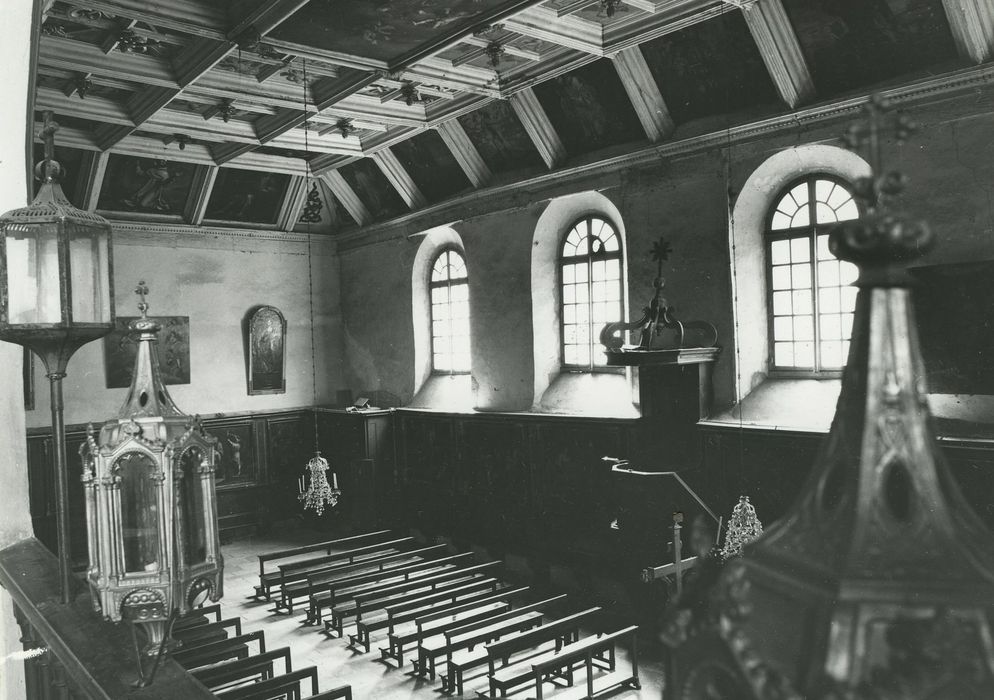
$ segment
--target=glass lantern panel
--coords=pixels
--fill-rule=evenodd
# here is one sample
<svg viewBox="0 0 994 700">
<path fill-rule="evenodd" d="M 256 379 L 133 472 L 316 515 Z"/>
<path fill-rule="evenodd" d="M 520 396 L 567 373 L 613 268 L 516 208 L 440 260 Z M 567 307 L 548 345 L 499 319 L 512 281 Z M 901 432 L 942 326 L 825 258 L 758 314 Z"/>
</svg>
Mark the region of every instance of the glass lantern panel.
<svg viewBox="0 0 994 700">
<path fill-rule="evenodd" d="M 203 453 L 198 447 L 192 447 L 183 452 L 180 458 L 180 468 L 182 472 L 181 509 L 183 540 L 181 544 L 184 564 L 191 566 L 205 562 L 207 557 L 206 529 L 205 524 L 206 511 L 204 506 L 202 480 L 198 470 L 203 461 Z"/>
<path fill-rule="evenodd" d="M 107 231 L 94 227 L 75 227 L 69 232 L 68 241 L 70 266 L 72 319 L 77 323 L 111 323 L 109 255 L 109 237 Z"/>
<path fill-rule="evenodd" d="M 158 491 L 160 483 L 155 476 L 157 470 L 154 461 L 145 454 L 132 452 L 124 455 L 117 460 L 115 467 L 120 477 L 121 522 L 125 569 L 125 573 L 143 573 L 157 571 L 160 567 L 159 557 L 160 547 Z"/>
<path fill-rule="evenodd" d="M 30 227 L 12 226 L 7 228 L 4 238 L 7 270 L 8 322 L 13 325 L 28 324 L 56 324 L 62 322 L 57 228 L 53 227 Z"/>
</svg>

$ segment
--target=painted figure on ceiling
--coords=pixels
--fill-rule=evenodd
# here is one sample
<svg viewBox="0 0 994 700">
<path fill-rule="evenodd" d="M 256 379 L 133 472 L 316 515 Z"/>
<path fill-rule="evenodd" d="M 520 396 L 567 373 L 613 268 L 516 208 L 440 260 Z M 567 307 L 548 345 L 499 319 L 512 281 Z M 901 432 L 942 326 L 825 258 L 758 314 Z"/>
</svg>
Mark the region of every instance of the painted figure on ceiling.
<svg viewBox="0 0 994 700">
<path fill-rule="evenodd" d="M 136 191 L 123 201 L 126 206 L 137 209 L 149 211 L 167 212 L 171 210 L 171 206 L 163 195 L 167 185 L 174 179 L 175 174 L 170 171 L 168 162 L 163 159 L 154 159 L 149 167 L 144 168 L 142 162 L 136 159 L 135 164 L 135 175 L 137 180 L 142 183 Z"/>
</svg>

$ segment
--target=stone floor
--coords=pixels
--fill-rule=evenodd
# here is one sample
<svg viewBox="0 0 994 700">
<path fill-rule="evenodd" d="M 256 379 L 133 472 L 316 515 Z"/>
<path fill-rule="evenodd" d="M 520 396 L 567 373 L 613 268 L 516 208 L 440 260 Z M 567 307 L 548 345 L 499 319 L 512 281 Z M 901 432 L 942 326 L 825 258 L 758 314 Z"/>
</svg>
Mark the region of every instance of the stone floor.
<svg viewBox="0 0 994 700">
<path fill-rule="evenodd" d="M 346 641 L 327 637 L 312 627 L 302 626 L 303 610 L 290 616 L 271 613 L 272 604 L 252 601 L 253 586 L 258 582 L 258 554 L 316 540 L 314 535 L 296 533 L 283 539 L 272 537 L 243 539 L 224 546 L 225 566 L 225 595 L 222 602 L 224 617 L 242 617 L 244 632 L 265 629 L 267 649 L 291 646 L 295 669 L 313 665 L 319 668 L 320 690 L 326 690 L 347 683 L 352 684 L 355 699 L 398 700 L 420 698 L 424 700 L 447 697 L 438 692 L 437 683 L 422 681 L 407 675 L 411 666 L 403 670 L 380 660 L 377 650 L 379 639 L 374 637 L 370 654 L 355 653 L 345 647 Z M 609 697 L 629 700 L 662 698 L 662 661 L 642 653 L 640 657 L 640 673 L 642 689 L 617 691 Z M 476 698 L 478 690 L 486 688 L 485 676 L 475 675 L 467 680 L 464 698 Z M 554 698 L 555 694 L 551 685 L 545 684 L 545 697 Z M 533 691 L 511 695 L 516 698 L 535 696 Z M 627 653 L 621 653 L 619 663 L 628 666 Z"/>
</svg>

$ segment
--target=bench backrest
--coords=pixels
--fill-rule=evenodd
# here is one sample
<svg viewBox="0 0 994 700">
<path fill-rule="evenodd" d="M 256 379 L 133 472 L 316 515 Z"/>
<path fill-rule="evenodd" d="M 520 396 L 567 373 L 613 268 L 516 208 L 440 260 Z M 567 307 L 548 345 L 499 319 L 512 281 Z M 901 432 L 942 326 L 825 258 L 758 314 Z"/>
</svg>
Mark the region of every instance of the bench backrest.
<svg viewBox="0 0 994 700">
<path fill-rule="evenodd" d="M 212 667 L 196 670 L 191 673 L 196 679 L 211 689 L 234 682 L 246 679 L 264 672 L 273 673 L 273 668 L 276 661 L 282 660 L 284 669 L 287 673 L 292 671 L 290 647 L 283 647 L 278 649 L 267 651 L 242 659 L 225 662 Z"/>
<path fill-rule="evenodd" d="M 282 577 L 295 572 L 328 564 L 348 559 L 351 564 L 355 557 L 391 549 L 414 542 L 414 537 L 405 537 L 347 550 L 337 551 L 326 555 L 278 565 Z"/>
<path fill-rule="evenodd" d="M 222 634 L 227 637 L 226 629 L 230 628 L 234 628 L 236 635 L 242 635 L 241 618 L 230 618 L 221 621 L 201 625 L 182 630 L 174 631 L 173 636 L 178 640 L 186 644 L 194 644 L 198 640 Z"/>
<path fill-rule="evenodd" d="M 446 588 L 428 593 L 416 594 L 412 597 L 382 606 L 390 618 L 406 616 L 419 611 L 423 614 L 426 608 L 433 609 L 442 606 L 448 608 L 460 595 L 474 598 L 489 595 L 500 585 L 498 579 L 490 577 L 484 577 L 461 582 L 452 587 Z"/>
<path fill-rule="evenodd" d="M 512 634 L 505 638 L 487 645 L 487 654 L 490 659 L 496 659 L 505 658 L 516 652 L 536 646 L 543 642 L 553 640 L 567 632 L 578 629 L 581 623 L 585 622 L 603 609 L 599 607 L 594 607 L 583 611 L 549 622 L 537 628 Z"/>
<path fill-rule="evenodd" d="M 187 647 L 181 647 L 172 654 L 174 658 L 179 664 L 189 663 L 198 659 L 212 657 L 216 654 L 235 649 L 254 641 L 258 642 L 260 652 L 266 652 L 264 632 L 260 630 L 249 633 L 238 635 L 198 645 Z"/>
<path fill-rule="evenodd" d="M 311 682 L 311 694 L 318 693 L 317 667 L 311 666 L 257 683 L 239 687 L 219 693 L 217 697 L 223 700 L 269 700 L 292 694 L 297 697 L 307 697 L 302 691 L 303 682 L 309 678 Z"/>
<path fill-rule="evenodd" d="M 315 584 L 363 571 L 364 569 L 375 566 L 379 570 L 383 570 L 389 563 L 412 558 L 427 558 L 444 550 L 447 545 L 442 544 L 403 552 L 394 553 L 350 563 L 344 563 L 302 572 L 301 579 L 306 579 L 306 586 L 311 586 Z M 412 564 L 417 562 L 405 561 L 396 565 Z"/>
<path fill-rule="evenodd" d="M 639 627 L 634 625 L 610 633 L 588 637 L 567 645 L 558 650 L 555 657 L 538 662 L 532 666 L 534 672 L 543 673 L 561 668 L 567 664 L 585 658 L 588 653 L 593 653 L 612 646 L 620 639 L 625 637 L 634 636 Z"/>
<path fill-rule="evenodd" d="M 267 553 L 258 556 L 261 576 L 264 572 L 264 566 L 266 562 L 322 550 L 329 552 L 334 548 L 344 546 L 352 546 L 364 539 L 383 538 L 393 533 L 389 530 L 383 530 L 332 540 Z"/>
<path fill-rule="evenodd" d="M 472 552 L 448 557 L 427 560 L 413 564 L 406 564 L 398 566 L 386 567 L 379 571 L 356 575 L 334 580 L 334 581 L 318 583 L 314 585 L 314 592 L 319 592 L 323 590 L 334 591 L 346 588 L 357 587 L 366 584 L 374 584 L 384 579 L 402 576 L 406 578 L 408 574 L 462 561 L 473 556 Z"/>
<path fill-rule="evenodd" d="M 549 606 L 563 602 L 567 599 L 567 594 L 560 594 L 555 596 L 479 621 L 453 628 L 445 632 L 446 641 L 449 645 L 454 638 L 509 620 L 527 613 L 539 611 Z"/>
<path fill-rule="evenodd" d="M 427 572 L 420 576 L 410 577 L 406 580 L 392 583 L 383 587 L 367 591 L 357 592 L 354 596 L 355 601 L 360 605 L 424 587 L 465 577 L 472 577 L 479 573 L 484 573 L 489 570 L 500 566 L 501 562 L 494 561 L 468 567 L 455 566 L 438 572 L 433 571 Z"/>
<path fill-rule="evenodd" d="M 194 609 L 176 620 L 173 627 L 174 632 L 180 630 L 210 622 L 210 616 L 214 616 L 216 621 L 221 621 L 221 610 L 219 604 L 213 604 Z"/>
</svg>

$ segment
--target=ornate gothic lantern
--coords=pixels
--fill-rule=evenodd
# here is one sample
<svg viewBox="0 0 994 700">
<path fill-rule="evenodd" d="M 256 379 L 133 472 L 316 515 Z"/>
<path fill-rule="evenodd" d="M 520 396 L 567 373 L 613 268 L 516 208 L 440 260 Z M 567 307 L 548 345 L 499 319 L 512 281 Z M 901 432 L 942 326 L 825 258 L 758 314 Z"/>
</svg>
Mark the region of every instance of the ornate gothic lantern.
<svg viewBox="0 0 994 700">
<path fill-rule="evenodd" d="M 221 597 L 223 568 L 216 514 L 215 470 L 216 440 L 205 433 L 198 419 L 185 416 L 172 401 L 160 377 L 156 347 L 159 324 L 147 317 L 146 288 L 143 282 L 138 286 L 140 317 L 130 324 L 130 333 L 139 342 L 131 387 L 117 418 L 106 423 L 95 438 L 91 425 L 87 441 L 81 448 L 86 503 L 90 565 L 87 575 L 96 609 L 112 621 L 126 620 L 143 625 L 149 634 L 145 653 L 154 654 L 168 645 L 171 620 L 209 598 L 214 602 Z"/>
<path fill-rule="evenodd" d="M 46 158 L 36 167 L 36 175 L 43 183 L 30 206 L 8 212 L 0 218 L 0 339 L 28 347 L 42 359 L 50 382 L 56 497 L 57 535 L 62 602 L 68 603 L 71 598 L 67 483 L 62 384 L 70 357 L 82 346 L 109 333 L 115 325 L 112 262 L 112 229 L 107 220 L 93 213 L 76 209 L 66 198 L 61 189 L 62 168 L 54 159 L 54 134 L 58 128 L 47 111 L 43 132 Z"/>
<path fill-rule="evenodd" d="M 665 637 L 674 648 L 667 698 L 775 698 L 779 700 L 977 700 L 994 697 L 994 538 L 962 498 L 932 431 L 906 264 L 931 246 L 932 237 L 925 225 L 886 210 L 886 200 L 904 189 L 901 175 L 881 172 L 878 142 L 882 101 L 869 103 L 870 122 L 849 132 L 859 140 L 869 139 L 874 176 L 857 184 L 870 212 L 865 218 L 836 226 L 829 241 L 836 256 L 860 265 L 859 288 L 850 352 L 831 433 L 800 497 L 791 510 L 721 573 L 714 588 L 702 594 L 703 608 L 675 615 Z M 908 123 L 898 120 L 898 135 L 908 131 Z"/>
</svg>

